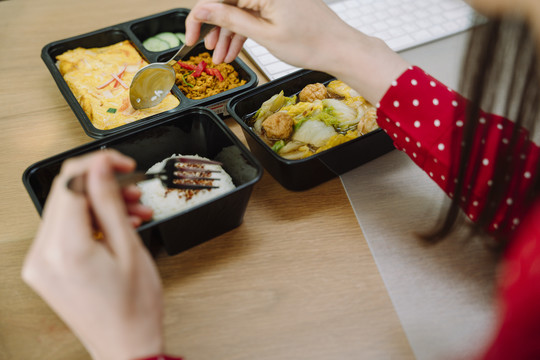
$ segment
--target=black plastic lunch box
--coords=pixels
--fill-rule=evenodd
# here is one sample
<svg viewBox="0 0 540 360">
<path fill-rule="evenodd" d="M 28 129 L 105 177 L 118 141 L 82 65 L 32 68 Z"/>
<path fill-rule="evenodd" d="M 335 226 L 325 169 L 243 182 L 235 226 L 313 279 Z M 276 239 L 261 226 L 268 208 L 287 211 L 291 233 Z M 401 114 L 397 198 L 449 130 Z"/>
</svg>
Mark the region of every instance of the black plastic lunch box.
<svg viewBox="0 0 540 360">
<path fill-rule="evenodd" d="M 23 174 L 23 182 L 37 210 L 41 214 L 54 178 L 59 172 L 62 162 L 69 158 L 106 148 L 112 148 L 135 159 L 138 170 L 145 171 L 155 164 L 174 154 L 189 155 L 197 155 L 212 159 L 226 147 L 237 146 L 241 155 L 234 159 L 222 160 L 224 170 L 231 176 L 236 187 L 234 190 L 159 221 L 151 221 L 140 226 L 138 231 L 147 247 L 153 251 L 163 247 L 170 256 L 190 248 L 235 228 L 241 224 L 254 185 L 260 180 L 263 170 L 261 165 L 242 143 L 215 113 L 203 107 L 194 107 L 183 111 L 164 115 L 161 119 L 146 125 L 106 137 L 38 162 L 28 167 Z M 250 171 L 238 171 L 239 165 Z"/>
<path fill-rule="evenodd" d="M 325 73 L 307 70 L 300 70 L 276 80 L 272 81 L 233 97 L 227 104 L 228 111 L 241 127 L 251 151 L 258 159 L 266 170 L 284 187 L 290 190 L 306 190 L 344 173 L 378 157 L 394 149 L 392 140 L 382 129 L 378 129 L 355 139 L 306 158 L 298 160 L 288 160 L 278 155 L 260 138 L 248 124 L 250 119 L 266 100 L 283 90 L 288 97 L 299 93 L 307 84 L 318 83 L 327 84 L 335 78 Z"/>
<path fill-rule="evenodd" d="M 231 97 L 256 86 L 258 82 L 257 75 L 239 58 L 235 59 L 231 64 L 238 73 L 240 78 L 246 81 L 245 85 L 199 100 L 188 99 L 175 84 L 171 92 L 181 101 L 176 108 L 108 130 L 102 130 L 95 127 L 78 102 L 61 74 L 56 64 L 56 57 L 66 51 L 79 47 L 88 48 L 108 46 L 126 40 L 130 41 L 144 59 L 150 63 L 158 61 L 167 61 L 178 51 L 179 46 L 162 52 L 153 52 L 145 49 L 142 43 L 148 38 L 162 32 L 185 32 L 185 21 L 190 9 L 178 8 L 115 25 L 88 33 L 50 43 L 43 48 L 41 56 L 49 70 L 62 94 L 72 109 L 88 136 L 98 139 L 113 134 L 124 131 L 194 106 L 208 107 L 216 113 L 226 115 L 226 103 Z M 205 49 L 204 44 L 200 43 L 192 49 L 186 58 L 197 55 L 205 51 L 212 52 Z"/>
</svg>

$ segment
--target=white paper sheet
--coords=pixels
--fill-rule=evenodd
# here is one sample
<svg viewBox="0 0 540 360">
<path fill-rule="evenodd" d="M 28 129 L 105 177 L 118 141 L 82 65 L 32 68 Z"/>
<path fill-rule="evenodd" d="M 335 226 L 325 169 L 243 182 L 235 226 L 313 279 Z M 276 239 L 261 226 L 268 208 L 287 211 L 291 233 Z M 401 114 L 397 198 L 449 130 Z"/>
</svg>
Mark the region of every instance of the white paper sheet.
<svg viewBox="0 0 540 360">
<path fill-rule="evenodd" d="M 493 287 L 496 258 L 478 241 L 473 243 L 450 239 L 434 246 L 426 246 L 414 233 L 432 229 L 441 212 L 446 196 L 434 182 L 403 153 L 395 150 L 346 174 L 341 177 L 357 217 L 414 353 L 418 359 L 452 359 L 465 357 L 482 345 L 491 334 L 493 315 Z"/>
</svg>

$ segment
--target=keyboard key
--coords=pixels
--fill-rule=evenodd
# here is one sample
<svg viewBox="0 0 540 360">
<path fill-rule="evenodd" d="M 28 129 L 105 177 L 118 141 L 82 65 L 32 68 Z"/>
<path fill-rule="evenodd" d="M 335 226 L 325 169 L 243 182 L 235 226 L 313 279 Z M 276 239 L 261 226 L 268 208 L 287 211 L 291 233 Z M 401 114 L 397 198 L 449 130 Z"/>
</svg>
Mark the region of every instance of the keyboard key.
<svg viewBox="0 0 540 360">
<path fill-rule="evenodd" d="M 297 69 L 291 65 L 288 64 L 283 62 L 278 62 L 265 67 L 271 74 L 275 74 L 292 70 Z"/>
<path fill-rule="evenodd" d="M 280 61 L 280 60 L 271 54 L 269 53 L 267 53 L 259 57 L 261 64 L 266 66 Z"/>
<path fill-rule="evenodd" d="M 372 24 L 373 29 L 378 32 L 381 31 L 382 31 L 388 28 L 387 24 L 383 22 L 377 22 Z"/>
<path fill-rule="evenodd" d="M 268 53 L 268 50 L 265 48 L 261 46 L 257 46 L 250 49 L 252 53 L 256 56 L 262 56 Z"/>
<path fill-rule="evenodd" d="M 393 27 L 388 30 L 389 34 L 390 32 L 391 39 L 398 38 L 403 36 L 407 34 L 400 28 L 395 28 Z"/>
<path fill-rule="evenodd" d="M 387 41 L 387 45 L 392 49 L 395 51 L 398 51 L 406 48 L 414 44 L 415 40 L 409 35 L 405 35 L 400 37 L 391 39 Z"/>
<path fill-rule="evenodd" d="M 441 9 L 446 11 L 461 7 L 462 7 L 463 4 L 457 1 L 444 1 L 440 3 Z"/>
<path fill-rule="evenodd" d="M 425 41 L 427 41 L 432 37 L 429 31 L 423 29 L 411 35 L 414 39 L 420 42 Z"/>
</svg>

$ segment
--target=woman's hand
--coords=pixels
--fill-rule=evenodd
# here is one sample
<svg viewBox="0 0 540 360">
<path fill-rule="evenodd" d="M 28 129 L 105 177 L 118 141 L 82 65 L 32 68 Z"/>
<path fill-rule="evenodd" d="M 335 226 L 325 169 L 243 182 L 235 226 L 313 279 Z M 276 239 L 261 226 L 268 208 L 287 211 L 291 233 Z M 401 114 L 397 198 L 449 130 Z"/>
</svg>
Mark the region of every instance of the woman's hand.
<svg viewBox="0 0 540 360">
<path fill-rule="evenodd" d="M 186 44 L 193 44 L 197 39 L 201 23 L 206 22 L 219 26 L 204 39 L 207 48 L 214 49 L 213 60 L 217 63 L 224 61 L 230 62 L 238 55 L 246 38 L 251 38 L 268 49 L 274 55 L 289 64 L 304 68 L 326 72 L 347 83 L 374 104 L 378 102 L 391 84 L 410 65 L 379 39 L 367 36 L 346 24 L 321 0 L 239 0 L 236 7 L 221 3 L 219 0 L 199 0 L 186 19 Z"/>
<path fill-rule="evenodd" d="M 314 54 L 325 56 L 320 49 L 327 47 L 329 41 L 351 29 L 321 1 L 313 0 L 276 0 L 272 1 L 258 0 L 239 0 L 236 7 L 225 4 L 218 0 L 200 0 L 190 13 L 186 21 L 186 41 L 189 45 L 194 42 L 201 22 L 208 22 L 222 27 L 205 38 L 205 45 L 210 49 L 214 49 L 214 59 L 218 62 L 231 62 L 241 50 L 244 41 L 248 36 L 264 46 L 276 56 L 291 64 L 299 66 L 305 66 L 309 64 L 316 64 L 319 60 L 314 58 Z"/>
<path fill-rule="evenodd" d="M 40 228 L 23 266 L 22 275 L 26 283 L 31 286 L 72 329 L 95 359 L 132 359 L 163 353 L 162 320 L 162 288 L 159 276 L 153 260 L 143 245 L 133 226 L 151 214 L 148 209 L 134 203 L 140 194 L 132 188 L 121 191 L 114 179 L 114 172 L 130 172 L 136 167 L 133 160 L 115 151 L 107 150 L 66 161 L 54 182 L 46 203 Z M 85 175 L 86 194 L 79 194 L 67 189 L 66 184 L 71 177 Z M 97 231 L 103 235 L 96 240 Z"/>
</svg>

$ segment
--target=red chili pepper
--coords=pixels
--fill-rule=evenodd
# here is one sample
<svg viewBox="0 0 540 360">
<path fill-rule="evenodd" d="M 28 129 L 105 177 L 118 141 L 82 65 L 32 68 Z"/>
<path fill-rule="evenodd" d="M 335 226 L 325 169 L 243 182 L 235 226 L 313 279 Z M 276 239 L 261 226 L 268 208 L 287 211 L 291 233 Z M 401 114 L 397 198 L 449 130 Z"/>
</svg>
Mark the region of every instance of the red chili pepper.
<svg viewBox="0 0 540 360">
<path fill-rule="evenodd" d="M 214 68 L 207 68 L 206 67 L 205 72 L 210 75 L 215 76 L 217 77 L 219 81 L 223 81 L 224 79 L 222 75 L 218 69 Z"/>
<path fill-rule="evenodd" d="M 194 77 L 199 77 L 202 73 L 206 66 L 207 65 L 205 61 L 201 61 L 197 66 L 195 70 L 192 75 Z"/>
<path fill-rule="evenodd" d="M 218 77 L 219 81 L 224 81 L 224 78 L 221 73 L 218 69 L 215 69 L 216 75 Z"/>
<path fill-rule="evenodd" d="M 179 61 L 178 60 L 178 64 L 183 68 L 189 70 L 195 70 L 196 68 L 196 66 L 191 64 L 186 63 Z"/>
</svg>

